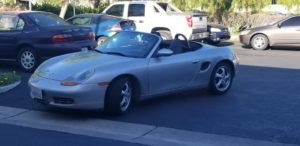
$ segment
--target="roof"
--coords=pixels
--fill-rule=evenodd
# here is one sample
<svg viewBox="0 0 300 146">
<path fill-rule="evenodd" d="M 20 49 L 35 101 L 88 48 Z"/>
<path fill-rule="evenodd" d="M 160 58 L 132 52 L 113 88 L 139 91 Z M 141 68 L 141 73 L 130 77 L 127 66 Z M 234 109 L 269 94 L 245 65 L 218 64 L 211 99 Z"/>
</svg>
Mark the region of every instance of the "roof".
<svg viewBox="0 0 300 146">
<path fill-rule="evenodd" d="M 8 11 L 4 12 L 0 12 L 0 14 L 6 14 L 17 15 L 21 14 L 34 13 L 49 13 L 51 12 L 37 11 Z"/>
</svg>

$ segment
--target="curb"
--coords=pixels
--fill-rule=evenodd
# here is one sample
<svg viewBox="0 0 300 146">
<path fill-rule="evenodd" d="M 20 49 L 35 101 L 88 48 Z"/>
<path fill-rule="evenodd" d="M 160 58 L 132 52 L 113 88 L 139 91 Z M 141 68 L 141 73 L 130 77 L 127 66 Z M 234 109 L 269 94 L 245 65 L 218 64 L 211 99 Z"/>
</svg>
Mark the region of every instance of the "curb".
<svg viewBox="0 0 300 146">
<path fill-rule="evenodd" d="M 61 132 L 72 134 L 115 140 L 145 145 L 166 146 L 297 146 L 292 144 L 279 143 L 275 142 L 244 138 L 222 135 L 204 133 L 163 127 L 159 127 L 154 125 L 149 125 L 114 121 L 98 118 L 97 119 L 72 116 L 70 116 L 63 114 L 52 113 L 25 109 L 0 106 L 0 123 L 31 128 Z"/>
<path fill-rule="evenodd" d="M 18 81 L 16 82 L 15 82 L 11 84 L 3 86 L 0 86 L 0 93 L 4 93 L 14 88 L 20 84 L 21 82 L 22 81 Z"/>
</svg>

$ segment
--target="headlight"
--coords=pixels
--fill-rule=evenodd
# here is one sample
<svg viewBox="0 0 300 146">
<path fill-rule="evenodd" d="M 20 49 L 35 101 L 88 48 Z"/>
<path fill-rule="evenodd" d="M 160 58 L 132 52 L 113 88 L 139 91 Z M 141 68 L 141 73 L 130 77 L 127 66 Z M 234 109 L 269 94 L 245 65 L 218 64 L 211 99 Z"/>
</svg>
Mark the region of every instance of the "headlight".
<svg viewBox="0 0 300 146">
<path fill-rule="evenodd" d="M 210 28 L 210 31 L 213 32 L 221 32 L 221 29 L 217 28 Z"/>
<path fill-rule="evenodd" d="M 252 30 L 245 30 L 241 32 L 240 35 L 246 35 Z"/>
<path fill-rule="evenodd" d="M 89 69 L 91 70 L 86 71 L 82 73 L 81 73 L 75 77 L 71 77 L 66 79 L 62 81 L 61 80 L 61 85 L 68 86 L 75 86 L 79 84 L 93 76 L 93 75 L 95 71 L 94 69 Z"/>
</svg>

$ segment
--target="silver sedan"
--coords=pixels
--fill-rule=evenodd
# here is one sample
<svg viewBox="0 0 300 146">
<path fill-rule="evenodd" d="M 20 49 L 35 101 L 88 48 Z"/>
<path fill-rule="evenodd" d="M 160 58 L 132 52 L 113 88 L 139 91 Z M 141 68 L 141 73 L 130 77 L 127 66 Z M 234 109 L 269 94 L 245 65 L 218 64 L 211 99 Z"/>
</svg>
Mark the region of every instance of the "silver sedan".
<svg viewBox="0 0 300 146">
<path fill-rule="evenodd" d="M 68 54 L 52 58 L 40 65 L 31 77 L 29 81 L 29 85 L 31 90 L 31 97 L 50 106 L 65 108 L 80 109 L 93 109 L 104 108 L 107 112 L 115 114 L 121 114 L 127 111 L 131 104 L 135 100 L 140 100 L 168 93 L 172 93 L 197 88 L 208 88 L 211 93 L 220 95 L 226 93 L 230 88 L 237 71 L 238 60 L 232 49 L 224 47 L 220 48 L 189 41 L 181 34 L 176 35 L 175 39 L 171 41 L 163 41 L 159 35 L 137 32 L 128 32 L 124 31 L 114 35 L 94 50 L 90 51 L 85 50 L 80 52 Z"/>
</svg>

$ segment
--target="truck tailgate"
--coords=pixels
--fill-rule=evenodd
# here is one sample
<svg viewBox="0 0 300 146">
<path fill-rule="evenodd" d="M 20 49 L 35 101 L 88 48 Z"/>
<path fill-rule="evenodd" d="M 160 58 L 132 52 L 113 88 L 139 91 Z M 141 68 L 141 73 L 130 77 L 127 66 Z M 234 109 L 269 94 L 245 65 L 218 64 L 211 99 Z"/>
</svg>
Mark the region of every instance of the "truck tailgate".
<svg viewBox="0 0 300 146">
<path fill-rule="evenodd" d="M 202 31 L 207 31 L 207 16 L 204 15 L 194 14 L 192 16 L 193 23 L 193 27 L 192 27 L 194 31 L 199 31 L 204 32 Z"/>
</svg>

